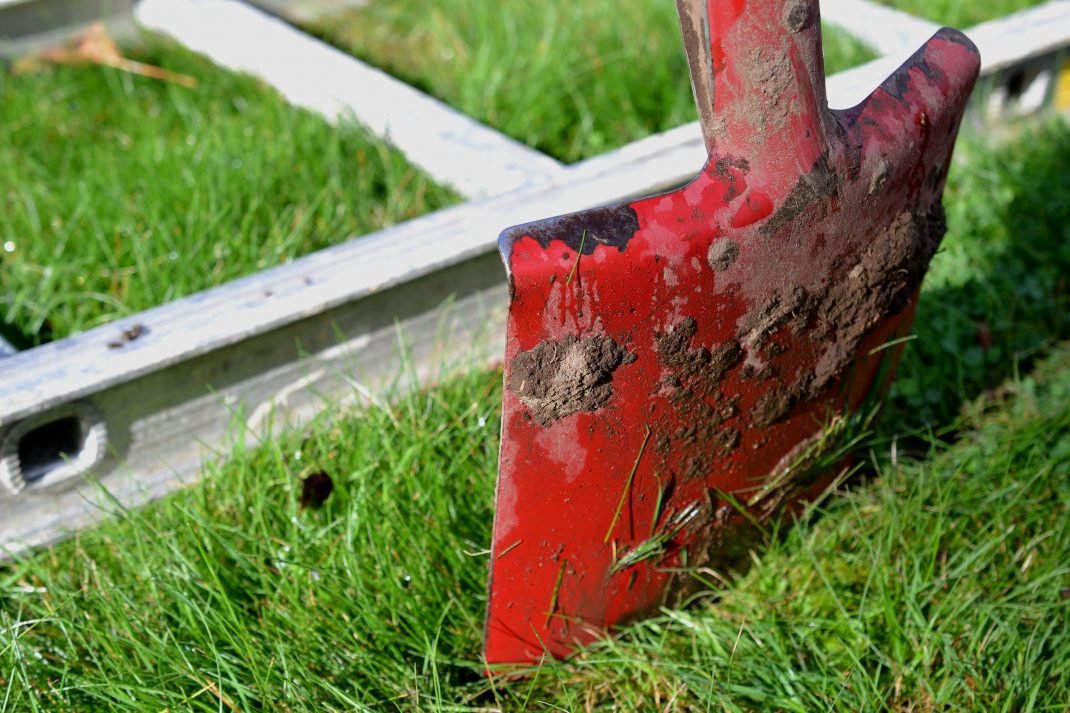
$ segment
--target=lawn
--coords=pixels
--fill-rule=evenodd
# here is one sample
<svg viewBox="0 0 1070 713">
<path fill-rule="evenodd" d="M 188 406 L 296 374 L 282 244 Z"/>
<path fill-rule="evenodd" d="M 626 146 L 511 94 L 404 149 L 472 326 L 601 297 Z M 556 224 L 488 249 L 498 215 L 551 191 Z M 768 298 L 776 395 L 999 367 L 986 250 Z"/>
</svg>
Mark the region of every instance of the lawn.
<svg viewBox="0 0 1070 713">
<path fill-rule="evenodd" d="M 331 127 L 322 118 L 289 105 L 275 92 L 254 79 L 221 70 L 202 57 L 160 40 L 148 38 L 129 52 L 134 58 L 197 78 L 195 89 L 95 66 L 52 66 L 27 75 L 0 68 L 0 188 L 0 326 L 7 322 L 28 344 L 76 332 L 174 299 L 440 207 L 455 199 L 415 170 L 401 156 L 354 126 Z"/>
<path fill-rule="evenodd" d="M 994 150 L 968 141 L 959 153 L 948 194 L 950 232 L 925 285 L 916 330 L 882 426 L 862 460 L 866 477 L 785 532 L 771 533 L 768 547 L 722 593 L 625 629 L 618 640 L 595 645 L 568 664 L 547 664 L 527 680 L 488 682 L 480 676 L 479 650 L 497 447 L 501 373 L 461 372 L 431 391 L 414 393 L 363 413 L 335 413 L 251 450 L 238 447 L 198 485 L 10 565 L 0 576 L 0 710 L 576 710 L 876 710 L 1063 711 L 1070 696 L 1070 519 L 1070 343 L 1070 313 L 1065 275 L 1070 267 L 1070 179 L 1062 168 L 1070 158 L 1070 127 L 1059 123 L 1033 128 Z M 336 487 L 321 508 L 301 507 L 303 477 L 329 475 Z"/>
<path fill-rule="evenodd" d="M 495 128 L 561 160 L 571 163 L 696 119 L 675 7 L 671 0 L 626 0 L 619 2 L 552 0 L 532 3 L 526 0 L 392 0 L 316 20 L 305 28 L 315 34 Z M 825 27 L 825 53 L 830 72 L 858 64 L 873 57 L 865 47 L 844 32 Z"/>
<path fill-rule="evenodd" d="M 917 338 L 906 351 L 901 371 L 909 378 L 899 379 L 893 391 L 893 421 L 918 425 L 950 422 L 962 401 L 976 396 L 1008 376 L 1012 367 L 1026 370 L 1033 359 L 1057 340 L 1070 336 L 1070 177 L 1065 167 L 1070 159 L 1070 129 L 1062 121 L 1020 130 L 1017 137 L 1007 141 L 979 135 L 960 138 L 945 200 L 949 231 L 927 275 L 914 329 Z"/>
<path fill-rule="evenodd" d="M 892 6 L 909 13 L 948 26 L 965 29 L 977 24 L 1005 16 L 1041 4 L 1046 0 L 876 0 L 883 4 Z"/>
</svg>

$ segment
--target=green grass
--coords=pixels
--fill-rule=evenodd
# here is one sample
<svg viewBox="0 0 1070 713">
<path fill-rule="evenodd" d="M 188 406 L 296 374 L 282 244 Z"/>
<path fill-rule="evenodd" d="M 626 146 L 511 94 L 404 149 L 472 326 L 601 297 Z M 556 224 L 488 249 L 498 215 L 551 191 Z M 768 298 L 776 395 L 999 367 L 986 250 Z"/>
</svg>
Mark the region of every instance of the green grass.
<svg viewBox="0 0 1070 713">
<path fill-rule="evenodd" d="M 237 448 L 198 485 L 0 570 L 0 711 L 164 710 L 553 710 L 700 710 L 1063 711 L 1070 696 L 1070 519 L 1070 344 L 1051 343 L 1070 329 L 1064 276 L 1069 255 L 1067 189 L 1061 168 L 1070 157 L 1070 128 L 1053 123 L 989 153 L 970 143 L 961 150 L 949 202 L 951 231 L 924 289 L 918 324 L 884 426 L 890 436 L 924 425 L 954 427 L 952 445 L 930 435 L 908 449 L 877 440 L 865 461 L 873 476 L 777 537 L 723 595 L 627 628 L 618 640 L 597 644 L 569 664 L 548 664 L 528 680 L 489 684 L 477 673 L 498 433 L 500 373 L 462 373 L 443 386 L 358 415 L 340 413 L 252 450 Z M 300 478 L 323 470 L 337 487 L 322 509 L 300 509 Z M 976 316 L 990 321 L 981 359 L 965 356 L 977 343 Z"/>
<path fill-rule="evenodd" d="M 965 29 L 982 22 L 998 18 L 1041 4 L 1047 0 L 876 0 L 882 3 L 947 26 Z"/>
<path fill-rule="evenodd" d="M 141 60 L 197 77 L 199 84 L 192 89 L 98 67 L 52 67 L 38 74 L 16 75 L 0 68 L 0 322 L 8 322 L 34 342 L 51 335 L 64 336 L 168 301 L 442 206 L 452 199 L 393 152 L 352 125 L 334 128 L 312 113 L 289 106 L 278 94 L 251 78 L 220 70 L 202 57 L 161 41 L 149 40 L 132 54 Z"/>
<path fill-rule="evenodd" d="M 1018 381 L 1001 409 L 971 418 L 959 442 L 922 463 L 883 464 L 871 483 L 831 501 L 821 513 L 774 541 L 752 569 L 720 597 L 625 629 L 620 640 L 596 645 L 572 663 L 546 666 L 530 681 L 500 683 L 492 691 L 477 673 L 497 433 L 495 411 L 500 375 L 469 375 L 440 390 L 402 400 L 391 409 L 286 436 L 254 452 L 239 451 L 204 483 L 16 565 L 0 577 L 0 710 L 69 710 L 429 710 L 464 705 L 512 710 L 615 708 L 701 710 L 1054 710 L 1070 696 L 1068 597 L 1070 582 L 1070 409 L 1070 348 L 1063 348 L 1032 377 Z M 299 476 L 322 469 L 334 475 L 337 490 L 319 511 L 298 508 Z"/>
<path fill-rule="evenodd" d="M 525 0 L 397 0 L 369 3 L 368 7 L 315 21 L 308 28 L 325 39 L 493 127 L 563 161 L 572 162 L 697 119 L 673 1 L 627 0 L 611 3 L 563 0 L 532 2 Z M 844 32 L 825 28 L 826 60 L 831 72 L 871 59 L 869 51 Z"/>
<path fill-rule="evenodd" d="M 995 386 L 1015 368 L 1024 368 L 1055 341 L 1070 337 L 1070 289 L 1066 278 L 1070 271 L 1070 176 L 1064 168 L 1070 158 L 1070 128 L 1063 121 L 1021 130 L 1017 138 L 986 144 L 985 136 L 966 137 L 958 146 L 945 200 L 949 231 L 925 281 L 914 327 L 917 338 L 908 348 L 892 395 L 890 420 L 903 428 L 950 422 L 961 403 Z"/>
</svg>

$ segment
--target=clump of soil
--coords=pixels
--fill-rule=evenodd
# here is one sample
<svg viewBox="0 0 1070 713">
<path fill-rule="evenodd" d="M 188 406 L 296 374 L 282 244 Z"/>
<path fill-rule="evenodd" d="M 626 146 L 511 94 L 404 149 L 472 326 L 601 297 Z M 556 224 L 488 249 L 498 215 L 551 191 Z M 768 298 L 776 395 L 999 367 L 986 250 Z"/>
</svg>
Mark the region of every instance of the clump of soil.
<svg viewBox="0 0 1070 713">
<path fill-rule="evenodd" d="M 844 266 L 829 278 L 829 286 L 822 291 L 794 286 L 787 297 L 774 294 L 756 308 L 740 329 L 738 337 L 748 350 L 764 348 L 772 334 L 790 319 L 794 333 L 808 327 L 808 337 L 822 350 L 812 372 L 801 376 L 791 385 L 767 394 L 750 411 L 752 422 L 759 427 L 771 425 L 786 417 L 796 403 L 816 398 L 842 375 L 856 357 L 861 342 L 884 318 L 902 312 L 918 288 L 946 229 L 943 207 L 938 203 L 930 211 L 912 210 L 903 211 L 886 230 L 866 245 L 860 254 L 843 261 Z"/>
<path fill-rule="evenodd" d="M 736 364 L 742 356 L 742 350 L 739 342 L 734 340 L 725 343 L 714 350 L 710 355 L 709 363 L 706 373 L 708 379 L 715 382 L 720 381 L 728 370 Z"/>
<path fill-rule="evenodd" d="M 760 349 L 764 347 L 773 333 L 789 320 L 793 320 L 793 331 L 798 333 L 805 324 L 810 306 L 810 297 L 804 288 L 796 284 L 784 299 L 779 293 L 774 293 L 764 300 L 761 305 L 746 318 L 737 336 L 744 345 L 750 350 Z"/>
<path fill-rule="evenodd" d="M 920 285 L 929 263 L 946 231 L 946 220 L 942 205 L 937 203 L 930 212 L 903 211 L 884 233 L 866 246 L 858 262 L 848 271 L 844 279 L 835 280 L 825 295 L 815 306 L 816 324 L 811 336 L 815 340 L 828 346 L 816 365 L 811 379 L 800 385 L 804 398 L 814 398 L 840 375 L 853 359 L 862 340 L 884 317 L 896 314 L 905 309 Z"/>
<path fill-rule="evenodd" d="M 679 372 L 680 376 L 689 377 L 702 368 L 709 360 L 709 351 L 703 348 L 691 349 L 691 342 L 697 331 L 697 324 L 694 318 L 688 317 L 675 325 L 668 333 L 657 336 L 657 340 L 659 359 L 660 363 L 673 370 Z"/>
<path fill-rule="evenodd" d="M 635 361 L 636 355 L 627 351 L 609 337 L 599 336 L 578 337 L 570 335 L 559 341 L 545 340 L 530 350 L 519 353 L 513 360 L 507 386 L 527 406 L 534 421 L 543 426 L 549 426 L 561 418 L 582 411 L 595 411 L 607 405 L 613 394 L 612 381 L 613 372 L 622 365 Z"/>
<path fill-rule="evenodd" d="M 791 8 L 787 17 L 787 26 L 791 32 L 797 33 L 814 25 L 816 21 L 816 17 L 817 13 L 813 12 L 813 7 L 808 3 L 802 2 Z"/>
<path fill-rule="evenodd" d="M 754 425 L 761 427 L 769 426 L 783 419 L 789 413 L 794 401 L 793 395 L 787 390 L 775 388 L 760 398 L 752 410 L 751 415 Z"/>
<path fill-rule="evenodd" d="M 659 360 L 662 365 L 674 371 L 680 377 L 687 380 L 702 371 L 703 380 L 710 383 L 718 382 L 727 370 L 737 363 L 742 354 L 740 345 L 736 340 L 722 344 L 712 352 L 702 347 L 692 349 L 690 345 L 697 331 L 697 324 L 694 318 L 688 317 L 675 324 L 669 333 L 658 336 L 657 340 Z"/>
<path fill-rule="evenodd" d="M 739 246 L 737 242 L 728 238 L 721 238 L 714 241 L 709 248 L 707 256 L 708 262 L 714 272 L 722 272 L 728 269 L 735 262 L 739 255 Z"/>
<path fill-rule="evenodd" d="M 741 360 L 742 350 L 738 341 L 734 340 L 721 344 L 711 351 L 703 347 L 692 348 L 691 344 L 697 332 L 697 322 L 688 316 L 675 324 L 670 331 L 657 337 L 659 363 L 672 372 L 671 378 L 662 384 L 673 389 L 669 399 L 679 413 L 687 416 L 687 422 L 661 438 L 655 445 L 663 457 L 683 447 L 694 452 L 687 465 L 685 478 L 701 477 L 707 473 L 717 460 L 731 453 L 738 445 L 741 436 L 737 429 L 722 427 L 725 421 L 738 414 L 737 399 L 724 399 L 720 389 L 720 383 L 726 372 Z M 699 444 L 706 446 L 696 451 L 694 447 Z"/>
</svg>

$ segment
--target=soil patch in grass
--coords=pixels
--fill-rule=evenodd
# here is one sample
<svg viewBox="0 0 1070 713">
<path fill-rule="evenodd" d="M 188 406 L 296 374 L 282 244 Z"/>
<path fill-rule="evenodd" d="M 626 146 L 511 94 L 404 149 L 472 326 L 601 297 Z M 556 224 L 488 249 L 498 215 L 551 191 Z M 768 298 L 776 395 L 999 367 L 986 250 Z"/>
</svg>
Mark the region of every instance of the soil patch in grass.
<svg viewBox="0 0 1070 713">
<path fill-rule="evenodd" d="M 306 26 L 313 33 L 505 133 L 566 162 L 594 156 L 654 133 L 697 119 L 674 3 L 627 0 L 608 4 L 592 0 L 532 2 L 524 0 L 393 0 L 319 19 Z M 873 56 L 862 44 L 843 31 L 825 27 L 825 56 L 830 73 L 861 63 Z"/>
<path fill-rule="evenodd" d="M 29 75 L 0 71 L 0 210 L 0 319 L 34 340 L 64 336 L 174 299 L 440 207 L 455 197 L 433 184 L 396 153 L 355 126 L 332 127 L 319 117 L 292 106 L 256 79 L 221 70 L 202 57 L 161 40 L 149 38 L 129 52 L 134 58 L 197 78 L 197 87 L 190 88 L 95 66 L 53 66 Z"/>
</svg>

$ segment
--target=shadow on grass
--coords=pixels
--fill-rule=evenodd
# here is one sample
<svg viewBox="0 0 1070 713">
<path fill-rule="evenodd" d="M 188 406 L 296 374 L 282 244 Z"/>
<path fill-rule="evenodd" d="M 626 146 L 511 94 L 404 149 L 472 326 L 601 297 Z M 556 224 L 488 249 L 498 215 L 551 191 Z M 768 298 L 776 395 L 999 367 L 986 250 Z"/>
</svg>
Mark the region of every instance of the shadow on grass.
<svg viewBox="0 0 1070 713">
<path fill-rule="evenodd" d="M 889 436 L 913 433 L 952 424 L 964 403 L 997 388 L 1005 379 L 1025 370 L 1052 344 L 1070 335 L 1070 300 L 1066 277 L 1070 269 L 1070 172 L 1070 125 L 1054 122 L 1022 130 L 1014 139 L 984 148 L 981 136 L 962 141 L 945 200 L 950 228 L 924 285 L 914 327 L 917 338 L 907 346 L 884 413 L 882 431 Z"/>
</svg>

